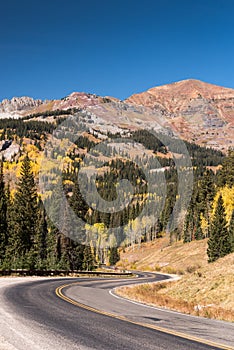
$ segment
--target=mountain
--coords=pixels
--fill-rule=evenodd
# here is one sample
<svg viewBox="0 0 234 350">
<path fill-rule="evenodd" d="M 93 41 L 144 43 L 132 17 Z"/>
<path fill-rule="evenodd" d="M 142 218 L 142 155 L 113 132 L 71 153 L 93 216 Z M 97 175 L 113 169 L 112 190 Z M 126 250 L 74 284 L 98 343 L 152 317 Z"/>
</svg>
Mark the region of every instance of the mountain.
<svg viewBox="0 0 234 350">
<path fill-rule="evenodd" d="M 114 133 L 122 130 L 149 129 L 159 129 L 162 127 L 167 130 L 170 129 L 178 133 L 181 138 L 200 145 L 214 148 L 225 151 L 230 147 L 234 147 L 234 89 L 226 88 L 210 84 L 197 80 L 189 79 L 166 85 L 155 87 L 141 93 L 135 94 L 123 101 L 113 97 L 103 97 L 92 94 L 81 92 L 74 92 L 67 96 L 59 100 L 50 100 L 46 101 L 38 100 L 34 100 L 29 97 L 14 98 L 10 100 L 3 100 L 0 104 L 0 118 L 18 118 L 33 114 L 38 114 L 50 111 L 64 111 L 72 109 L 82 109 L 88 111 L 91 116 L 92 122 L 92 128 L 103 132 L 110 131 Z"/>
<path fill-rule="evenodd" d="M 66 110 L 72 108 L 80 108 L 82 109 L 98 105 L 102 103 L 109 102 L 117 100 L 117 99 L 106 97 L 101 97 L 94 94 L 92 94 L 81 92 L 74 92 L 59 100 L 55 100 L 47 101 L 39 106 L 39 108 L 35 108 L 31 110 L 31 113 L 36 113 L 51 110 L 51 111 L 60 110 Z"/>
<path fill-rule="evenodd" d="M 43 104 L 43 101 L 38 99 L 39 100 L 34 100 L 33 98 L 27 97 L 13 97 L 11 100 L 5 99 L 0 103 L 0 118 L 8 118 L 12 117 L 15 118 L 19 118 L 23 116 L 28 112 L 34 108 L 38 108 L 39 106 Z"/>
<path fill-rule="evenodd" d="M 129 104 L 140 105 L 161 113 L 173 129 L 178 132 L 181 138 L 195 142 L 201 145 L 222 149 L 226 149 L 231 146 L 233 147 L 234 131 L 234 89 L 226 88 L 210 84 L 197 80 L 189 79 L 162 86 L 155 87 L 141 93 L 130 96 L 125 102 Z"/>
</svg>

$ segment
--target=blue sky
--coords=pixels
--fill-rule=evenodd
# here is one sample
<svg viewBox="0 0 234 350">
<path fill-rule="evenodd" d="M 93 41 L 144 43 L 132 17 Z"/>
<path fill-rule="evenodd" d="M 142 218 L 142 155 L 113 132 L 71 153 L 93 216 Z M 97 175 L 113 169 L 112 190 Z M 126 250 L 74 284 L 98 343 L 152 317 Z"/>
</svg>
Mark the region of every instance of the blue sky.
<svg viewBox="0 0 234 350">
<path fill-rule="evenodd" d="M 26 95 L 44 99 L 60 98 L 74 91 L 82 91 L 113 96 L 123 99 L 134 93 L 143 91 L 151 87 L 189 78 L 193 78 L 220 85 L 234 88 L 234 1 L 230 0 L 126 0 L 22 0 L 1 0 L 0 17 L 0 99 Z"/>
</svg>

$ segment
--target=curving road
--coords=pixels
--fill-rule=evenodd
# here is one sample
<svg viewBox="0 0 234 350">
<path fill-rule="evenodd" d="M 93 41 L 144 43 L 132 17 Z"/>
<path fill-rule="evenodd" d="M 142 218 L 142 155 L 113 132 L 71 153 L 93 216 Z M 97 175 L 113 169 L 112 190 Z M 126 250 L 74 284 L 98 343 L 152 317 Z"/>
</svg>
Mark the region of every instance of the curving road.
<svg viewBox="0 0 234 350">
<path fill-rule="evenodd" d="M 76 278 L 0 278 L 0 350 L 52 350 L 98 349 L 102 350 L 109 349 L 133 350 L 144 349 L 202 350 L 207 349 L 234 349 L 234 325 L 230 323 L 205 319 L 181 314 L 156 308 L 149 307 L 120 298 L 114 294 L 114 288 L 125 284 L 163 280 L 169 276 L 144 273 L 138 279 Z"/>
</svg>

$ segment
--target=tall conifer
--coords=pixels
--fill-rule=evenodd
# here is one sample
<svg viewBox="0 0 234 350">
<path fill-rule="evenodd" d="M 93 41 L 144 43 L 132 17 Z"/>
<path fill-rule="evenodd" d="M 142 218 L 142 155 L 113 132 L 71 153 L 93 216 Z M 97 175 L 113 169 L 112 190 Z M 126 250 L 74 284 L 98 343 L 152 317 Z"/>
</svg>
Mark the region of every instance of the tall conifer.
<svg viewBox="0 0 234 350">
<path fill-rule="evenodd" d="M 223 200 L 220 194 L 217 204 L 213 220 L 211 224 L 210 235 L 208 242 L 208 247 L 207 251 L 208 257 L 208 262 L 212 262 L 230 253 L 231 251 L 231 245 L 229 233 L 227 227 L 227 223 L 224 205 Z"/>
<path fill-rule="evenodd" d="M 31 249 L 34 249 L 34 245 L 36 236 L 36 228 L 38 220 L 38 212 L 37 195 L 37 191 L 31 166 L 29 157 L 26 155 L 23 161 L 20 174 L 20 178 L 18 184 L 14 202 L 14 230 L 12 246 L 13 246 L 14 257 L 14 261 L 22 267 L 27 267 L 32 268 L 34 263 L 32 260 L 33 256 Z"/>
<path fill-rule="evenodd" d="M 0 166 L 0 264 L 1 266 L 5 258 L 6 250 L 8 241 L 7 222 L 7 201 L 5 187 L 3 172 L 3 164 L 1 161 Z"/>
</svg>

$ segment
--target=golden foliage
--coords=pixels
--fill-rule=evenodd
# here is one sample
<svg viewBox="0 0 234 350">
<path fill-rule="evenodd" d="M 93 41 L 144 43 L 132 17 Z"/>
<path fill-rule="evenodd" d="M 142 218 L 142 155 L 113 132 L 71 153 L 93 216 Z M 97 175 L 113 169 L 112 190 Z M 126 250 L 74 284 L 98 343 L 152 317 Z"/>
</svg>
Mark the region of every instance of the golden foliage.
<svg viewBox="0 0 234 350">
<path fill-rule="evenodd" d="M 218 199 L 221 194 L 224 202 L 224 206 L 225 208 L 227 221 L 230 222 L 230 217 L 231 219 L 232 212 L 234 209 L 234 186 L 232 187 L 225 186 L 218 191 L 214 199 L 213 206 L 212 216 L 213 216 L 216 208 Z"/>
</svg>

